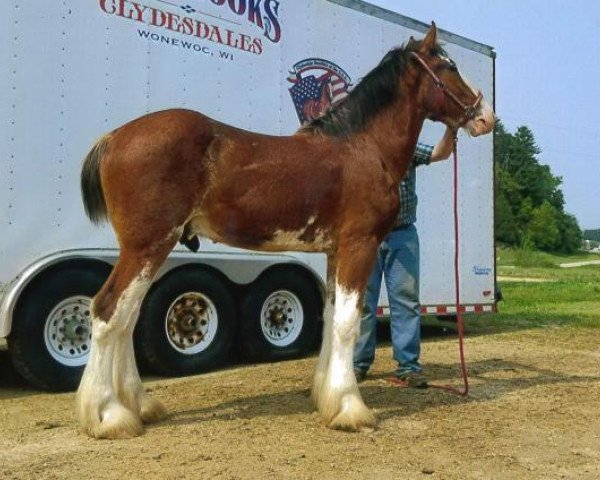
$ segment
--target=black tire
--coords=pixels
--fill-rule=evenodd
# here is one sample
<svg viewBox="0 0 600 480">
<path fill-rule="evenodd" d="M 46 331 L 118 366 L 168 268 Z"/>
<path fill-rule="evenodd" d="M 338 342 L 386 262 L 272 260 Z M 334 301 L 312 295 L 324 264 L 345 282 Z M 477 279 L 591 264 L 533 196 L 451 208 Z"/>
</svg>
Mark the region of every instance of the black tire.
<svg viewBox="0 0 600 480">
<path fill-rule="evenodd" d="M 144 302 L 135 334 L 136 349 L 144 364 L 157 373 L 172 376 L 190 375 L 210 370 L 222 364 L 230 358 L 235 321 L 235 310 L 233 297 L 227 285 L 218 275 L 207 270 L 195 268 L 185 268 L 167 274 L 154 285 Z"/>
<path fill-rule="evenodd" d="M 241 306 L 241 315 L 239 324 L 238 349 L 245 358 L 252 361 L 269 361 L 289 359 L 304 355 L 316 348 L 320 333 L 321 299 L 316 287 L 308 275 L 291 269 L 279 269 L 265 273 L 250 286 L 243 299 Z"/>
<path fill-rule="evenodd" d="M 9 353 L 16 370 L 27 380 L 37 388 L 56 391 L 66 391 L 75 389 L 78 385 L 88 356 L 91 336 L 91 318 L 89 307 L 92 298 L 98 292 L 109 275 L 112 267 L 102 262 L 70 262 L 63 265 L 58 265 L 34 279 L 21 296 L 15 309 L 11 332 L 8 338 Z"/>
</svg>

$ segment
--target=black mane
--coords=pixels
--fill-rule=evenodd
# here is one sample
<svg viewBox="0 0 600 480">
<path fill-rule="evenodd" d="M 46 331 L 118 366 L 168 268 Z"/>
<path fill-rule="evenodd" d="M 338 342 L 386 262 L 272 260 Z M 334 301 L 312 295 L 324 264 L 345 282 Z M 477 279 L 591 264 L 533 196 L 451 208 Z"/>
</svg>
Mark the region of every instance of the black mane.
<svg viewBox="0 0 600 480">
<path fill-rule="evenodd" d="M 320 133 L 327 136 L 344 137 L 361 130 L 371 118 L 397 98 L 398 94 L 398 78 L 405 70 L 410 60 L 410 53 L 418 50 L 422 41 L 410 40 L 406 46 L 397 47 L 389 51 L 375 68 L 368 73 L 350 93 L 347 97 L 331 106 L 320 116 L 308 122 L 301 128 L 300 132 Z M 430 55 L 446 55 L 440 45 L 436 45 Z"/>
</svg>

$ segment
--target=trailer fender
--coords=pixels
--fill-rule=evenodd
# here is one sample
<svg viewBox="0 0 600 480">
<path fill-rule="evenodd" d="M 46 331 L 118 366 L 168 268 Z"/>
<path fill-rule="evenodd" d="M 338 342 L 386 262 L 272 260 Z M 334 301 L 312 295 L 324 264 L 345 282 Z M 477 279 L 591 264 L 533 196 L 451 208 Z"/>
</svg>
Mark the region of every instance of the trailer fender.
<svg viewBox="0 0 600 480">
<path fill-rule="evenodd" d="M 113 265 L 119 252 L 115 252 L 111 255 L 100 257 L 91 256 L 89 252 L 81 251 L 71 251 L 69 252 L 58 252 L 41 258 L 30 265 L 8 285 L 0 304 L 0 338 L 5 338 L 10 334 L 12 326 L 15 308 L 20 297 L 29 285 L 43 274 L 54 268 L 61 266 L 67 263 L 86 263 L 91 266 L 100 263 L 109 264 Z"/>
</svg>

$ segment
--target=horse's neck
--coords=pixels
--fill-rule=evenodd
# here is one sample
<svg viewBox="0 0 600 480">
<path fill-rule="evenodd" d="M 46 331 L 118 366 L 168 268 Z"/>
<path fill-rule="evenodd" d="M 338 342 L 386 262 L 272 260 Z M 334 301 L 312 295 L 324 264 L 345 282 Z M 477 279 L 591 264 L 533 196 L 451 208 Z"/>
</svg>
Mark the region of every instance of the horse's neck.
<svg viewBox="0 0 600 480">
<path fill-rule="evenodd" d="M 404 176 L 412 161 L 415 149 L 425 118 L 425 113 L 419 109 L 412 95 L 406 94 L 389 106 L 376 117 L 369 127 L 367 133 L 377 145 L 388 170 L 394 175 L 396 181 L 400 181 Z"/>
</svg>

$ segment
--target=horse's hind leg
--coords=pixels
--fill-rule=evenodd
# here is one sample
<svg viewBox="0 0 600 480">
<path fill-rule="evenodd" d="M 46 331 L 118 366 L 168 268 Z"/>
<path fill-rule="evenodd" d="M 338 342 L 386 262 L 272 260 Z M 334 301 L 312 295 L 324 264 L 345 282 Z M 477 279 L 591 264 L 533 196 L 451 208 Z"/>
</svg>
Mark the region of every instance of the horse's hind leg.
<svg viewBox="0 0 600 480">
<path fill-rule="evenodd" d="M 77 415 L 84 431 L 94 438 L 127 438 L 139 435 L 143 430 L 141 415 L 150 419 L 163 409 L 157 403 L 150 401 L 143 391 L 133 356 L 131 337 L 141 304 L 156 272 L 178 239 L 174 237 L 150 252 L 138 252 L 122 249 L 120 257 L 109 279 L 93 300 L 92 311 L 92 343 L 89 359 L 77 393 Z"/>
<path fill-rule="evenodd" d="M 157 400 L 148 395 L 144 388 L 136 365 L 133 342 L 133 332 L 139 312 L 139 307 L 127 317 L 127 322 L 125 335 L 120 338 L 116 347 L 115 355 L 113 363 L 113 385 L 118 399 L 122 402 L 125 407 L 139 416 L 144 423 L 152 423 L 162 420 L 166 415 L 166 411 L 163 405 Z"/>
</svg>

